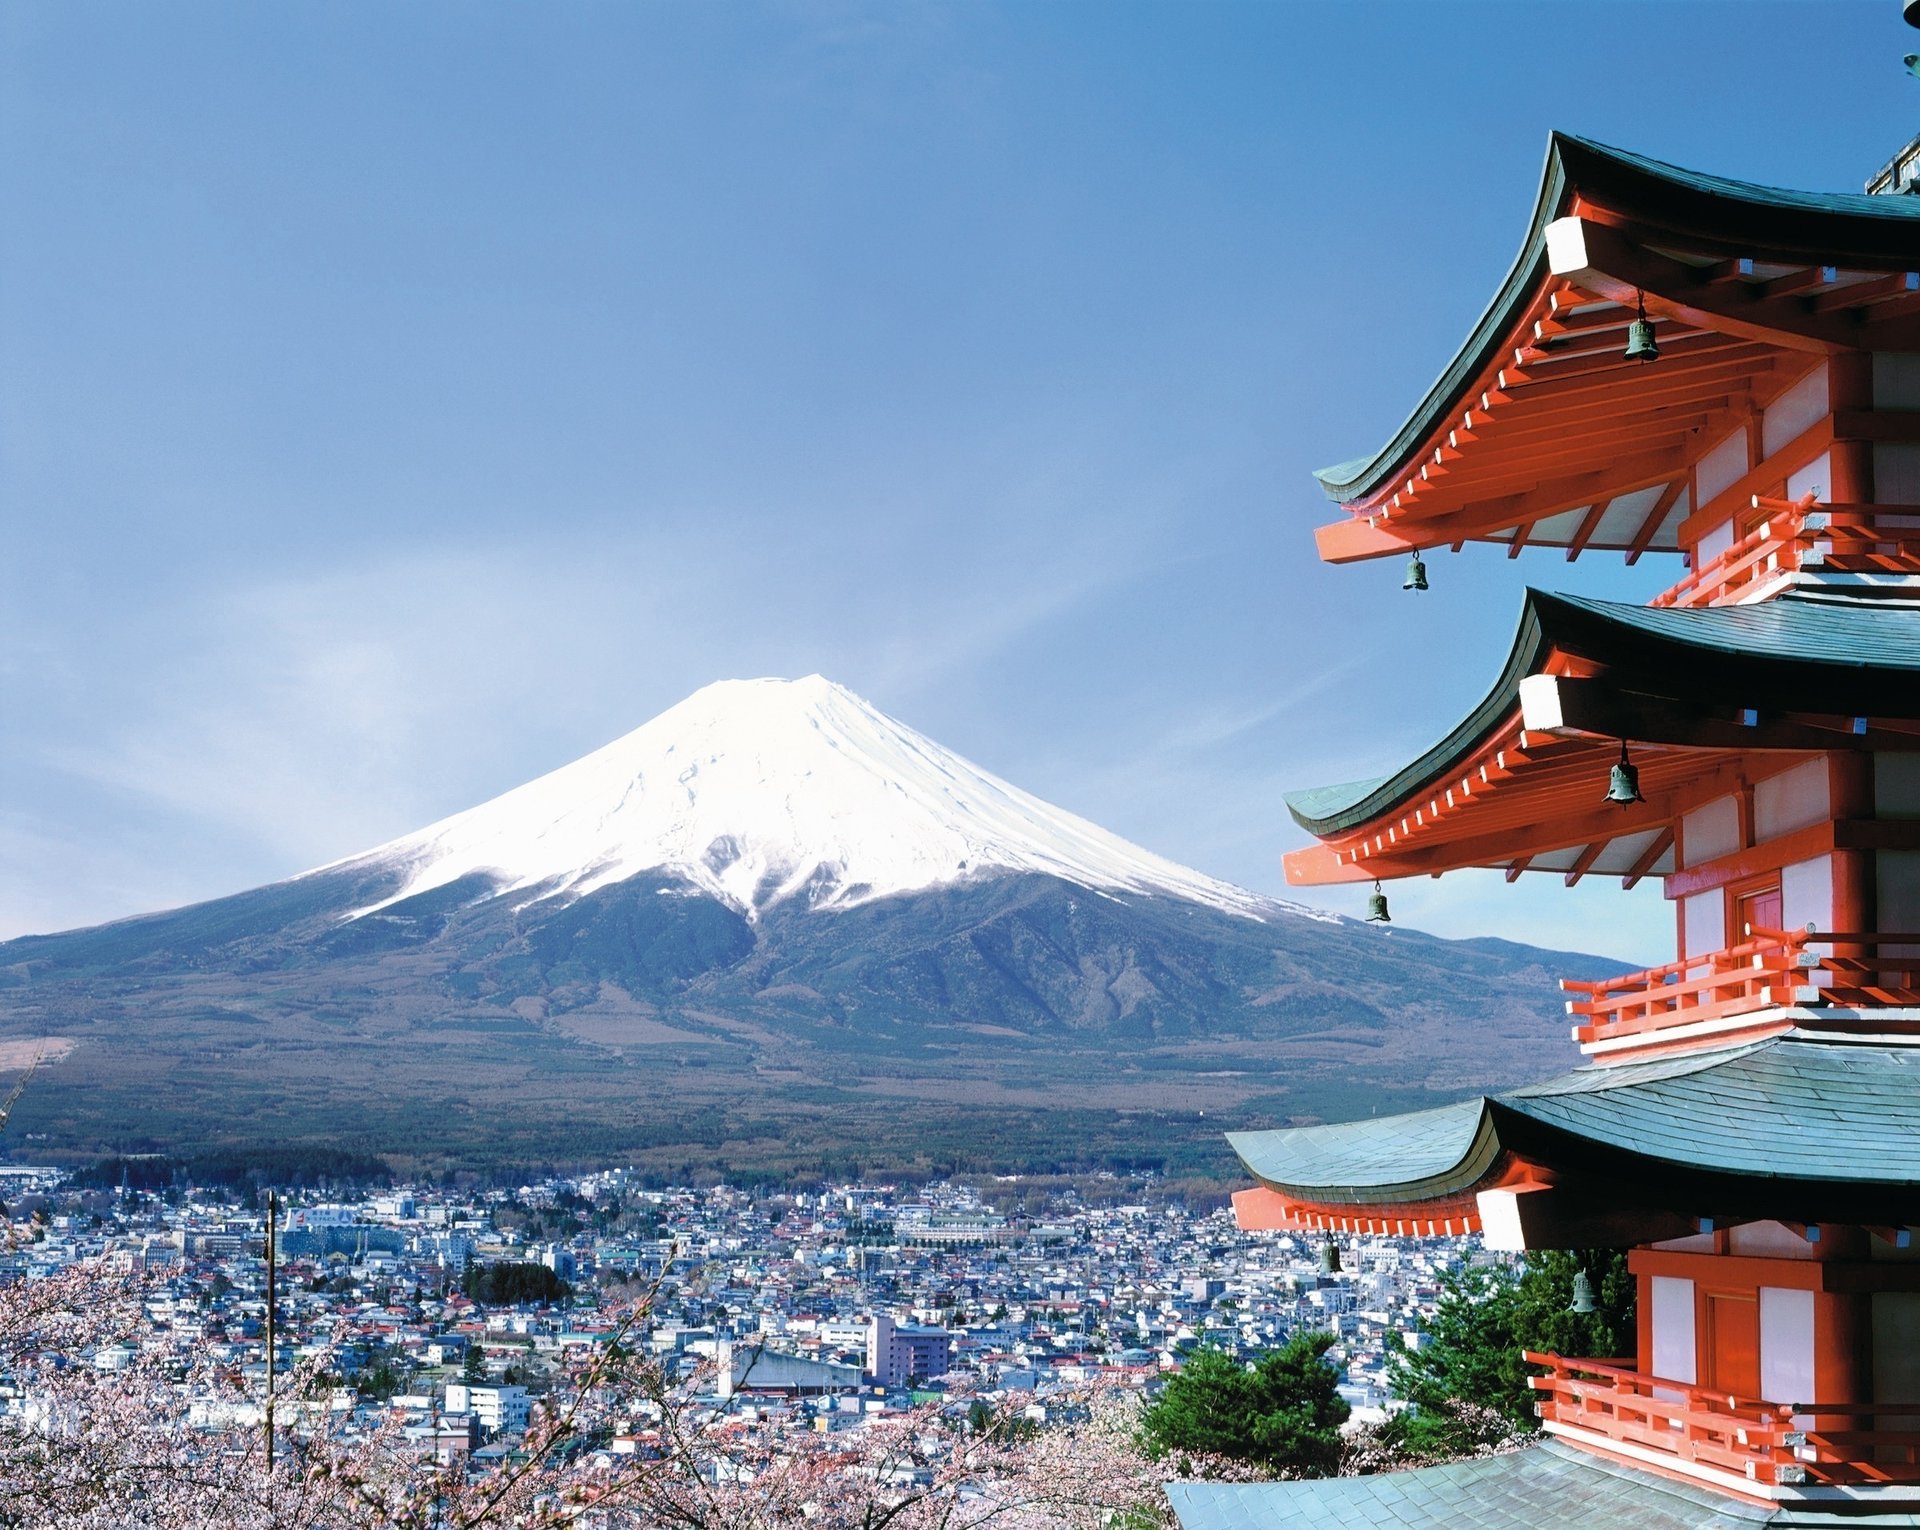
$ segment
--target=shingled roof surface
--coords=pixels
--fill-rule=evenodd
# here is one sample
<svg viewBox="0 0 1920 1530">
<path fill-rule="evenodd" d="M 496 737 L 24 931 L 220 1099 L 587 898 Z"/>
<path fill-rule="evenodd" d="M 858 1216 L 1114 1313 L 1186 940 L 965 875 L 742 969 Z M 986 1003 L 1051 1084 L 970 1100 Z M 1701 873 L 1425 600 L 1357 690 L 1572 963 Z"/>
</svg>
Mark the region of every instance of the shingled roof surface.
<svg viewBox="0 0 1920 1530">
<path fill-rule="evenodd" d="M 1256 1177 L 1273 1187 L 1309 1198 L 1357 1203 L 1413 1199 L 1464 1189 L 1484 1172 L 1501 1146 L 1538 1150 L 1537 1126 L 1570 1141 L 1658 1164 L 1731 1177 L 1825 1185 L 1920 1187 L 1920 1048 L 1790 1036 L 1648 1061 L 1588 1065 L 1543 1083 L 1430 1111 L 1323 1126 L 1229 1134 L 1229 1142 Z"/>
<path fill-rule="evenodd" d="M 1772 1522 L 1773 1511 L 1606 1461 L 1550 1440 L 1519 1452 L 1409 1471 L 1357 1477 L 1262 1484 L 1177 1482 L 1165 1489 L 1183 1530 L 1279 1530 L 1283 1527 L 1390 1527 L 1394 1530 L 1539 1530 L 1602 1526 L 1610 1530 L 1755 1530 Z"/>
<path fill-rule="evenodd" d="M 1858 1505 L 1841 1505 L 1830 1511 L 1817 1505 L 1759 1506 L 1609 1461 L 1550 1440 L 1518 1452 L 1409 1471 L 1358 1477 L 1261 1484 L 1175 1482 L 1165 1488 L 1182 1530 L 1344 1530 L 1348 1527 L 1386 1527 L 1397 1530 L 1608 1530 L 1912 1530 L 1920 1526 L 1920 1512 L 1861 1510 Z"/>
</svg>

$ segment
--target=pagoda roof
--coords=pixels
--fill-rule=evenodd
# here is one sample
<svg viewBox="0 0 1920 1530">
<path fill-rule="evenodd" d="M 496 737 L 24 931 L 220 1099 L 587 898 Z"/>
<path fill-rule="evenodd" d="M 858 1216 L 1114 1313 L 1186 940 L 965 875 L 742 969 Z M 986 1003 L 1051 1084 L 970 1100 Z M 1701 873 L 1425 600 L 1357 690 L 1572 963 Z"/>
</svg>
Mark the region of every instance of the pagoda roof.
<svg viewBox="0 0 1920 1530">
<path fill-rule="evenodd" d="M 1549 1530 L 1607 1524 L 1625 1530 L 1755 1530 L 1768 1524 L 1839 1524 L 1920 1526 L 1920 1514 L 1877 1514 L 1864 1519 L 1830 1518 L 1817 1509 L 1752 1504 L 1548 1439 L 1519 1451 L 1411 1470 L 1361 1476 L 1264 1483 L 1173 1482 L 1165 1489 L 1182 1530 L 1280 1530 L 1284 1526 L 1382 1526 L 1402 1530 Z"/>
<path fill-rule="evenodd" d="M 1892 1043 L 1818 1040 L 1790 1032 L 1756 1042 L 1647 1060 L 1583 1066 L 1550 1081 L 1427 1111 L 1335 1125 L 1228 1134 L 1228 1142 L 1261 1184 L 1289 1199 L 1326 1207 L 1405 1207 L 1491 1184 L 1499 1166 L 1519 1159 L 1552 1172 L 1599 1179 L 1646 1203 L 1682 1199 L 1672 1210 L 1734 1217 L 1743 1213 L 1812 1222 L 1850 1217 L 1869 1222 L 1905 1220 L 1920 1210 L 1920 1048 Z"/>
<path fill-rule="evenodd" d="M 1695 172 L 1566 134 L 1554 134 L 1528 229 L 1510 271 L 1457 354 L 1381 450 L 1317 472 L 1323 490 L 1354 517 L 1321 530 L 1321 553 L 1334 562 L 1477 539 L 1581 549 L 1675 550 L 1689 514 L 1685 472 L 1692 459 L 1831 352 L 1858 347 L 1913 348 L 1920 311 L 1920 200 L 1895 196 L 1791 191 Z M 1662 359 L 1650 368 L 1623 358 L 1625 328 L 1642 298 L 1655 325 Z M 1564 429 L 1570 410 L 1585 422 L 1577 440 Z M 1810 461 L 1825 443 L 1809 438 L 1802 456 Z"/>
<path fill-rule="evenodd" d="M 1920 686 L 1899 682 L 1920 673 L 1920 609 L 1881 602 L 1793 596 L 1742 606 L 1650 607 L 1528 589 L 1511 649 L 1495 683 L 1476 707 L 1432 747 L 1393 774 L 1290 793 L 1285 799 L 1295 822 L 1319 838 L 1348 845 L 1339 867 L 1326 865 L 1324 852 L 1297 852 L 1288 858 L 1289 877 L 1301 881 L 1341 880 L 1500 862 L 1560 834 L 1568 844 L 1654 833 L 1691 805 L 1680 796 L 1692 782 L 1710 788 L 1712 767 L 1758 749 L 1821 749 L 1868 741 L 1851 720 L 1868 718 L 1883 733 L 1920 718 Z M 1620 738 L 1659 747 L 1636 751 L 1646 803 L 1594 818 Z M 1551 674 L 1553 734 L 1527 729 L 1527 682 Z M 1390 823 L 1391 844 L 1353 844 L 1355 834 Z M 1483 836 L 1509 826 L 1512 838 L 1489 850 Z"/>
</svg>

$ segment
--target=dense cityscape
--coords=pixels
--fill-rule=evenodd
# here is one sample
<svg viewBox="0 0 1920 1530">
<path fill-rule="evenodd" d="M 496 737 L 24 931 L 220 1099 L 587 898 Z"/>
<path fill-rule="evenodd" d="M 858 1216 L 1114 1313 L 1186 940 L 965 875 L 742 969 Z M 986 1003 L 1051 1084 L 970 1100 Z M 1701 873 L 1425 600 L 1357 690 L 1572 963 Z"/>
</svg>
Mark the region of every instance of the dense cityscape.
<svg viewBox="0 0 1920 1530">
<path fill-rule="evenodd" d="M 1331 1332 L 1356 1420 L 1388 1407 L 1384 1359 L 1391 1341 L 1416 1343 L 1441 1272 L 1475 1250 L 1467 1240 L 1346 1239 L 1335 1245 L 1237 1228 L 1228 1209 L 1197 1211 L 1160 1198 L 1151 1179 L 1104 1179 L 1080 1189 L 1007 1180 L 978 1185 L 844 1186 L 815 1191 L 643 1188 L 616 1171 L 489 1191 L 388 1190 L 361 1197 L 292 1196 L 276 1223 L 277 1374 L 306 1359 L 323 1367 L 331 1429 L 396 1432 L 423 1453 L 482 1469 L 513 1452 L 535 1409 L 568 1385 L 569 1361 L 619 1338 L 658 1357 L 667 1375 L 697 1382 L 704 1407 L 766 1426 L 846 1431 L 958 1390 L 985 1397 L 1016 1396 L 1043 1417 L 1050 1397 L 1078 1396 L 1090 1382 L 1149 1389 L 1197 1344 L 1254 1356 L 1298 1332 Z M 49 1169 L 6 1170 L 18 1235 L 5 1261 L 10 1277 L 33 1282 L 90 1259 L 143 1280 L 145 1323 L 87 1356 L 102 1371 L 155 1360 L 244 1378 L 247 1398 L 265 1395 L 268 1228 L 261 1195 L 217 1190 L 80 1183 Z M 254 1425 L 260 1408 L 211 1394 L 194 1402 L 209 1427 Z M 32 1414 L 31 1387 L 5 1398 L 9 1412 Z M 637 1292 L 649 1295 L 641 1322 L 620 1328 Z M 645 1451 L 644 1438 L 611 1437 L 603 1449 Z"/>
</svg>

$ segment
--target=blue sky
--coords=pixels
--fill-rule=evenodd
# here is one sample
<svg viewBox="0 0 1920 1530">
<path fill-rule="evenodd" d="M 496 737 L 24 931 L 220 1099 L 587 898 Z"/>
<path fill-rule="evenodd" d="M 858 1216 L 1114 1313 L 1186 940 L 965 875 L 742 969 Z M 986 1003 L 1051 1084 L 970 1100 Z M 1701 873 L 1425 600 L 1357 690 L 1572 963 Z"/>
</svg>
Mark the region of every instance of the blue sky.
<svg viewBox="0 0 1920 1530">
<path fill-rule="evenodd" d="M 0 936 L 96 921 L 263 883 L 387 839 L 576 757 L 718 677 L 823 672 L 991 770 L 1163 853 L 1251 887 L 1281 892 L 1280 853 L 1298 842 L 1280 792 L 1396 766 L 1448 727 L 1493 678 L 1527 583 L 1643 599 L 1677 570 L 1480 549 L 1436 560 L 1428 597 L 1403 596 L 1397 565 L 1319 566 L 1310 531 L 1328 513 L 1309 472 L 1377 446 L 1451 355 L 1513 256 L 1555 126 L 1703 169 L 1791 187 L 1854 188 L 1920 126 L 1895 0 L 1793 4 L 984 4 L 11 4 L 0 22 Z M 1395 887 L 1396 917 L 1424 927 L 1661 958 L 1671 934 L 1658 890 L 1465 875 Z M 1358 888 L 1315 895 L 1357 913 Z"/>
</svg>

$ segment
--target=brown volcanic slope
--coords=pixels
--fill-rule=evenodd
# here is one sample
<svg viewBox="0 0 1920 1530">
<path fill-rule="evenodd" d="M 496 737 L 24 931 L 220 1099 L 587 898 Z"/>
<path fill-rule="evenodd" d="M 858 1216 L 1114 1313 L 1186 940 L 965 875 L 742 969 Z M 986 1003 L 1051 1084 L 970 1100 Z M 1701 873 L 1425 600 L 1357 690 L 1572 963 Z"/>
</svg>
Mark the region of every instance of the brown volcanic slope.
<svg viewBox="0 0 1920 1530">
<path fill-rule="evenodd" d="M 636 1162 L 666 1175 L 897 1172 L 1146 1164 L 1230 1175 L 1220 1131 L 1409 1108 L 1541 1076 L 1571 1059 L 1556 977 L 1603 975 L 1619 965 L 1492 941 L 1448 942 L 1410 930 L 1310 917 L 1277 905 L 1260 921 L 1167 896 L 1113 895 L 1034 873 L 986 877 L 832 912 L 780 903 L 754 922 L 669 874 L 643 874 L 572 901 L 506 896 L 475 875 L 353 921 L 344 916 L 401 890 L 403 871 L 362 862 L 198 906 L 84 931 L 0 943 L 0 1047 L 43 1036 L 68 1053 L 42 1070 L 16 1110 L 13 1142 L 46 1157 L 309 1142 L 363 1148 L 409 1168 Z"/>
</svg>

